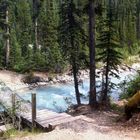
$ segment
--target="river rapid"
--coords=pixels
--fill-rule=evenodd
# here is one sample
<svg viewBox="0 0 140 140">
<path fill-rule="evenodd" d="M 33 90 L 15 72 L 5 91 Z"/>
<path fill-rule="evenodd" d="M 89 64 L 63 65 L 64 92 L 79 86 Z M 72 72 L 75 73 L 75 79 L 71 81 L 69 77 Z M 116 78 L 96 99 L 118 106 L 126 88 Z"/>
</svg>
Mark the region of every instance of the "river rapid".
<svg viewBox="0 0 140 140">
<path fill-rule="evenodd" d="M 76 104 L 75 93 L 74 87 L 73 83 L 67 83 L 63 84 L 58 83 L 54 84 L 51 84 L 44 87 L 39 87 L 32 90 L 27 91 L 19 95 L 21 96 L 25 99 L 31 101 L 31 93 L 36 93 L 37 99 L 37 108 L 40 109 L 45 109 L 45 108 L 58 112 L 62 112 L 66 111 L 69 106 L 73 104 Z M 117 85 L 124 81 L 124 80 L 127 81 L 135 75 L 136 75 L 136 71 L 133 69 L 139 69 L 140 66 L 135 64 L 136 65 L 133 65 L 131 70 L 127 69 L 124 70 L 120 69 L 119 74 L 119 79 L 112 77 L 110 77 L 111 81 Z M 83 84 L 79 85 L 80 94 L 81 93 L 82 93 L 81 100 L 83 104 L 89 103 L 88 102 L 89 83 L 89 79 L 84 79 L 83 82 Z M 119 86 L 117 86 L 113 89 L 112 89 L 110 94 L 111 100 L 115 100 L 114 101 L 118 100 L 121 92 L 121 90 Z M 101 75 L 96 79 L 97 83 L 97 91 L 101 90 L 100 89 L 98 86 L 98 84 L 100 84 L 101 79 Z"/>
</svg>

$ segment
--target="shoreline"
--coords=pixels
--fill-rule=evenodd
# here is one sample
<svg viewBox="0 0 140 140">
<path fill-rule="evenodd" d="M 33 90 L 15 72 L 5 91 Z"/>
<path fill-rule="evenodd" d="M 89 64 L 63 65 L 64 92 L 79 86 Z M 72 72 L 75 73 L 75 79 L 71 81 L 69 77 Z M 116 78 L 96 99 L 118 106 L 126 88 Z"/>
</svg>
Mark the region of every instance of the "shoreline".
<svg viewBox="0 0 140 140">
<path fill-rule="evenodd" d="M 21 92 L 31 90 L 39 87 L 43 87 L 51 85 L 62 84 L 73 84 L 73 77 L 71 73 L 69 72 L 67 72 L 63 74 L 58 74 L 50 78 L 52 79 L 50 80 L 48 75 L 46 74 L 44 77 L 44 73 L 41 73 L 35 72 L 35 76 L 39 76 L 42 81 L 31 84 L 27 84 L 23 82 L 23 78 L 25 78 L 26 74 L 18 74 L 18 73 L 5 70 L 1 70 L 0 73 L 0 80 L 4 82 L 10 89 L 16 92 Z M 121 73 L 125 72 L 130 72 L 130 74 L 133 70 L 133 73 L 137 73 L 135 72 L 140 69 L 140 63 L 134 63 L 131 67 L 123 65 L 123 66 L 118 67 L 118 71 L 120 75 Z M 87 81 L 89 78 L 89 71 L 88 69 L 86 70 L 80 70 L 79 74 L 79 81 L 83 82 L 86 78 Z M 97 73 L 100 78 L 101 74 L 99 74 L 100 69 L 96 69 L 96 75 Z"/>
</svg>

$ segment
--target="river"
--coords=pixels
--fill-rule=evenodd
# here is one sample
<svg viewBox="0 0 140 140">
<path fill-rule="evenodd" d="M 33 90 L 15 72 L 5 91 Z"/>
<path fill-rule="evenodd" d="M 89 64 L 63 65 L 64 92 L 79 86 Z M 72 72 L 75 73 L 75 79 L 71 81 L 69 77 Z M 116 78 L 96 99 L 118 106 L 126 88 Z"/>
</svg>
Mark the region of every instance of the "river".
<svg viewBox="0 0 140 140">
<path fill-rule="evenodd" d="M 31 101 L 31 93 L 35 92 L 37 97 L 37 108 L 39 109 L 43 109 L 47 108 L 54 111 L 58 112 L 62 112 L 66 110 L 67 109 L 69 105 L 77 103 L 76 102 L 74 89 L 74 85 L 69 83 L 70 84 L 57 84 L 51 85 L 44 87 L 39 87 L 33 90 L 28 91 L 21 94 L 19 95 L 21 96 L 25 99 Z M 134 70 L 130 71 L 126 70 L 128 71 L 121 71 L 119 74 L 120 78 L 119 79 L 112 77 L 110 77 L 112 82 L 116 84 L 118 84 L 125 80 L 128 81 L 129 78 L 136 74 L 136 73 Z M 81 100 L 83 104 L 89 103 L 88 102 L 88 98 L 89 84 L 89 80 L 87 79 L 85 79 L 82 85 L 79 86 L 80 92 L 84 96 L 81 96 Z M 120 88 L 116 86 L 115 88 L 111 90 L 110 96 L 112 100 L 118 100 L 121 92 L 121 90 Z M 98 79 L 97 77 L 97 81 L 101 81 L 101 75 Z M 99 91 L 99 88 L 97 88 L 97 91 Z M 98 84 L 100 82 L 97 82 L 97 86 Z"/>
</svg>

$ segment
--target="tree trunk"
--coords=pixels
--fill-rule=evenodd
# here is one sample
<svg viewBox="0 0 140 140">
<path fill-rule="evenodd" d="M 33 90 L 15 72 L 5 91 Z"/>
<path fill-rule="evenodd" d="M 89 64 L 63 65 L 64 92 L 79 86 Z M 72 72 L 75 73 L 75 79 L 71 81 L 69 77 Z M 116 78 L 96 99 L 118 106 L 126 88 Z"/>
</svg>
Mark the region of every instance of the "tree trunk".
<svg viewBox="0 0 140 140">
<path fill-rule="evenodd" d="M 91 106 L 95 106 L 97 105 L 96 94 L 96 82 L 95 77 L 96 79 L 95 72 L 95 68 L 96 70 L 95 63 L 95 5 L 94 0 L 89 0 L 90 7 L 89 12 L 89 43 L 90 59 L 90 84 L 89 99 L 89 103 Z"/>
<path fill-rule="evenodd" d="M 6 12 L 6 42 L 5 55 L 5 66 L 8 67 L 9 63 L 10 49 L 10 44 L 9 33 L 10 35 L 9 30 L 9 13 L 7 9 Z"/>
<path fill-rule="evenodd" d="M 71 55 L 70 60 L 72 67 L 73 74 L 74 78 L 74 84 L 76 96 L 77 104 L 80 105 L 81 103 L 80 99 L 79 84 L 77 75 L 78 73 L 79 67 L 78 69 L 78 65 L 77 62 L 78 64 L 77 56 L 78 58 L 77 53 L 75 53 L 78 49 L 75 48 L 78 46 L 75 46 L 75 38 L 71 33 L 71 39 L 70 37 L 71 41 L 70 39 L 71 47 Z M 75 24 L 74 20 L 73 9 L 72 11 L 73 7 L 72 8 L 73 4 L 73 0 L 71 0 L 71 3 L 69 9 L 69 15 L 68 15 L 70 27 L 69 26 L 70 30 L 73 30 L 74 28 L 74 22 Z"/>
<path fill-rule="evenodd" d="M 35 51 L 37 51 L 39 47 L 38 42 L 38 18 L 39 8 L 38 10 L 39 4 L 39 0 L 33 0 L 33 17 L 34 29 L 34 33 L 35 45 L 35 49 L 34 47 Z"/>
<path fill-rule="evenodd" d="M 110 37 L 108 41 L 108 46 L 107 50 L 108 48 L 107 53 L 107 57 L 105 71 L 105 88 L 103 97 L 102 101 L 104 105 L 108 106 L 109 102 L 108 103 L 109 99 L 108 101 L 108 95 L 109 81 L 109 64 L 110 66 L 109 61 L 110 61 L 109 58 L 109 52 L 110 54 L 109 49 L 111 46 L 110 47 L 111 43 L 110 45 L 111 39 L 111 34 Z M 109 19 L 109 32 L 111 32 L 111 27 L 112 17 L 112 13 L 111 0 L 109 0 L 109 9 L 108 13 Z"/>
<path fill-rule="evenodd" d="M 35 39 L 35 50 L 38 50 L 39 49 L 38 40 L 38 21 L 36 17 L 34 23 L 35 28 L 34 26 Z"/>
<path fill-rule="evenodd" d="M 80 98 L 79 85 L 78 79 L 77 76 L 78 72 L 76 64 L 75 59 L 71 60 L 73 61 L 72 64 L 72 68 L 74 79 L 74 83 L 76 96 L 77 104 L 80 105 L 81 103 Z"/>
<path fill-rule="evenodd" d="M 103 95 L 102 102 L 104 105 L 108 105 L 108 93 L 109 79 L 109 65 L 108 61 L 109 61 L 107 57 L 107 61 L 105 73 L 105 88 L 103 92 Z"/>
<path fill-rule="evenodd" d="M 140 6 L 140 1 L 138 0 L 136 4 L 136 27 L 137 39 L 140 40 L 140 9 L 138 8 L 140 8 L 139 4 Z"/>
</svg>

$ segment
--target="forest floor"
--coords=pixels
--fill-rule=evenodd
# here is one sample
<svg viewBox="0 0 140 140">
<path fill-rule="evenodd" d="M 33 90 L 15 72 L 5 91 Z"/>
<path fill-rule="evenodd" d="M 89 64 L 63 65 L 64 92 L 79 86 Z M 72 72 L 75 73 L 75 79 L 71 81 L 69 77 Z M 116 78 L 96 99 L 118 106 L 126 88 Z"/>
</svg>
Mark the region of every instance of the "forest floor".
<svg viewBox="0 0 140 140">
<path fill-rule="evenodd" d="M 53 131 L 48 133 L 32 134 L 24 135 L 20 134 L 15 137 L 9 139 L 16 140 L 139 140 L 140 138 L 140 130 L 137 126 L 133 127 L 132 123 L 126 122 L 118 121 L 121 115 L 117 112 L 111 111 L 92 111 L 87 109 L 86 111 L 81 109 L 80 110 L 80 111 L 76 113 L 76 115 L 83 114 L 82 118 L 76 121 L 65 124 L 58 127 Z M 4 81 L 5 83 L 14 89 L 23 88 L 29 87 L 27 85 L 22 83 L 21 80 L 23 77 L 23 75 L 3 70 L 1 71 L 0 72 L 0 80 Z"/>
</svg>

